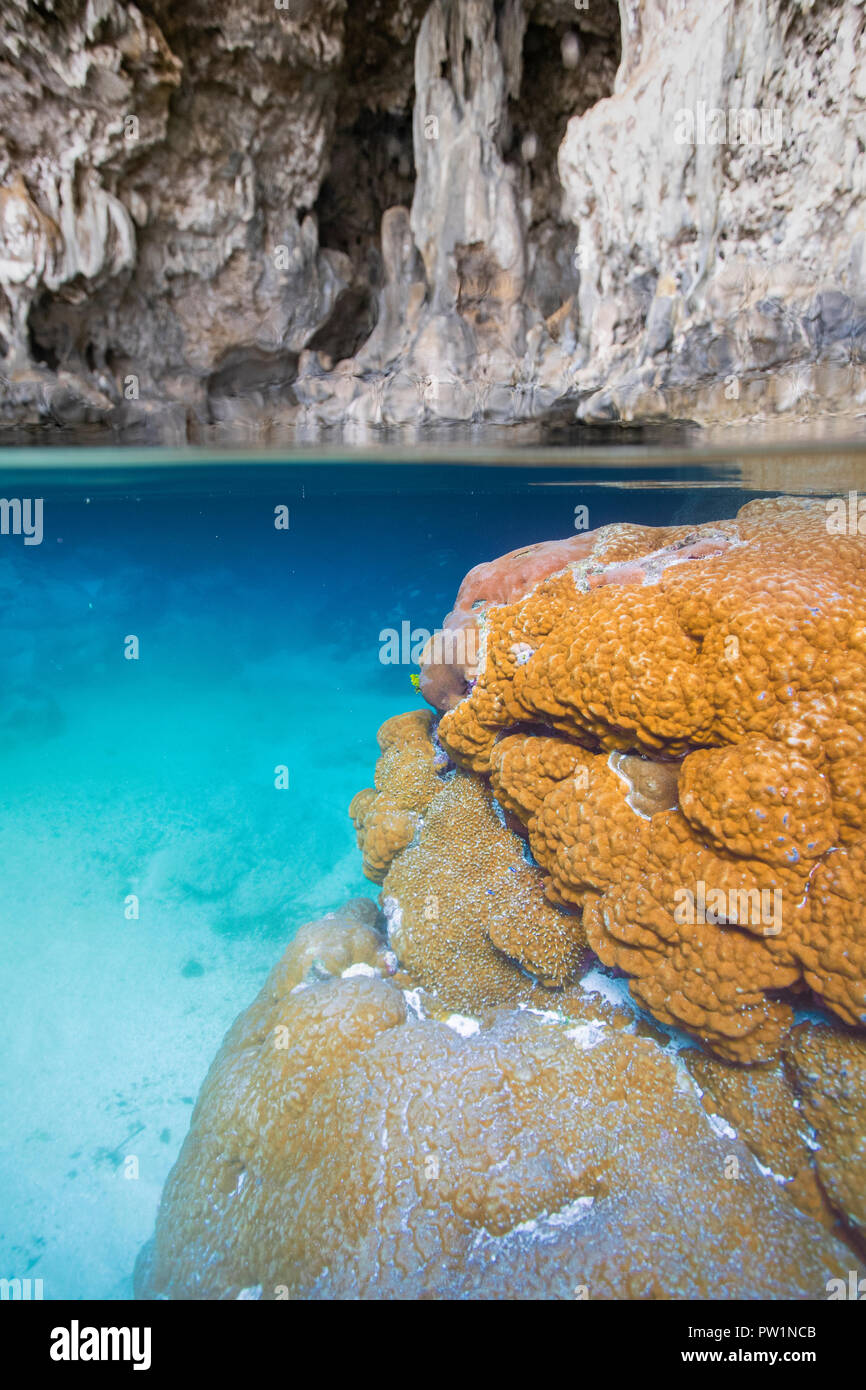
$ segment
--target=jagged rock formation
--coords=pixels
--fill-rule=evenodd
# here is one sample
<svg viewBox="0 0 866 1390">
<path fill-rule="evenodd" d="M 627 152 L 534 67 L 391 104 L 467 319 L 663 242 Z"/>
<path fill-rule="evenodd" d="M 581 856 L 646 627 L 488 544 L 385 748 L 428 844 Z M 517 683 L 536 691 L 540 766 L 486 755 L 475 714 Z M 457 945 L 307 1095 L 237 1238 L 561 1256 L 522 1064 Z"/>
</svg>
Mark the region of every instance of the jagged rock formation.
<svg viewBox="0 0 866 1390">
<path fill-rule="evenodd" d="M 292 428 L 305 438 L 335 426 L 356 435 L 380 424 L 412 427 L 434 420 L 525 421 L 560 406 L 591 420 L 820 413 L 862 407 L 866 230 L 863 225 L 864 9 L 852 0 L 711 0 L 697 10 L 665 1 L 597 0 L 583 9 L 566 0 L 382 0 L 361 10 L 337 0 L 269 7 L 191 0 L 120 5 L 116 0 L 10 0 L 0 20 L 0 292 L 0 410 L 7 421 L 98 421 L 158 429 L 163 438 L 202 438 L 210 427 L 244 424 L 259 439 Z"/>
<path fill-rule="evenodd" d="M 866 113 L 866 18 L 862 5 L 804 0 L 711 0 L 698 6 L 624 0 L 624 49 L 614 95 L 570 125 L 558 159 L 569 212 L 578 230 L 581 273 L 577 385 L 583 390 L 599 389 L 582 404 L 583 418 L 688 415 L 694 418 L 725 419 L 861 407 L 866 399 L 866 230 L 862 208 L 866 177 L 863 136 Z"/>
</svg>

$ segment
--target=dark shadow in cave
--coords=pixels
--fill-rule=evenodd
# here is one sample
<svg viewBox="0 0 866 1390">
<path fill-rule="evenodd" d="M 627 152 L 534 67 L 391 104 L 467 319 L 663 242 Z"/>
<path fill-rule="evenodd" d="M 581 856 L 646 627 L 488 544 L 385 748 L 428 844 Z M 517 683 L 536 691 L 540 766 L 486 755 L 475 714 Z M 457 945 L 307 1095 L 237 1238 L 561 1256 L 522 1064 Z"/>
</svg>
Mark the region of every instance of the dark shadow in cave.
<svg viewBox="0 0 866 1390">
<path fill-rule="evenodd" d="M 386 209 L 398 205 L 411 206 L 415 183 L 411 109 L 405 113 L 381 112 L 362 109 L 351 126 L 337 131 L 332 149 L 329 169 L 314 209 L 318 219 L 320 247 L 341 251 L 349 257 L 355 272 L 355 282 L 341 293 L 328 320 L 306 345 L 326 354 L 333 362 L 355 355 L 374 329 L 378 316 L 377 293 L 384 279 L 381 245 L 381 220 Z"/>
<path fill-rule="evenodd" d="M 315 208 L 319 229 L 319 242 L 322 247 L 339 250 L 348 255 L 358 276 L 377 289 L 382 280 L 380 238 L 382 214 L 391 206 L 410 206 L 414 193 L 415 175 L 412 138 L 412 113 L 379 112 L 363 109 L 351 126 L 337 130 L 332 148 L 328 173 L 322 185 Z"/>
<path fill-rule="evenodd" d="M 562 191 L 556 159 L 571 116 L 580 115 L 612 93 L 621 58 L 621 24 L 617 0 L 594 0 L 586 10 L 576 10 L 570 0 L 543 0 L 531 10 L 522 46 L 522 73 L 519 95 L 509 103 L 509 128 L 503 152 L 507 160 L 521 168 L 525 198 L 528 204 L 527 230 L 535 251 L 530 289 L 544 316 L 555 312 L 567 295 L 577 289 L 579 276 L 573 262 L 574 228 L 561 214 Z"/>
</svg>

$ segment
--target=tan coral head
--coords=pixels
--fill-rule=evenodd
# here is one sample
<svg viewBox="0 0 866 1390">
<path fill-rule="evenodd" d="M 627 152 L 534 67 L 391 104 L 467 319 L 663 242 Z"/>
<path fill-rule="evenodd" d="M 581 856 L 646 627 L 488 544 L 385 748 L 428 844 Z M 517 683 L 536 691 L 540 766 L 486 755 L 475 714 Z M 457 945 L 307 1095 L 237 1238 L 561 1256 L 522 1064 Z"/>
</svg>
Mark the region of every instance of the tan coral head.
<svg viewBox="0 0 866 1390">
<path fill-rule="evenodd" d="M 581 913 L 588 943 L 606 965 L 627 973 L 637 1002 L 668 1026 L 688 1029 L 724 1058 L 749 1063 L 775 1056 L 793 1021 L 792 1006 L 807 988 L 847 1025 L 866 1026 L 866 671 L 862 635 L 866 627 L 866 537 L 833 534 L 822 500 L 784 498 L 748 503 L 735 520 L 668 528 L 614 525 L 565 541 L 532 546 L 476 568 L 465 579 L 445 626 L 479 633 L 476 664 L 428 661 L 421 688 L 443 713 L 437 736 L 462 773 L 481 778 L 527 839 L 553 905 Z"/>
</svg>

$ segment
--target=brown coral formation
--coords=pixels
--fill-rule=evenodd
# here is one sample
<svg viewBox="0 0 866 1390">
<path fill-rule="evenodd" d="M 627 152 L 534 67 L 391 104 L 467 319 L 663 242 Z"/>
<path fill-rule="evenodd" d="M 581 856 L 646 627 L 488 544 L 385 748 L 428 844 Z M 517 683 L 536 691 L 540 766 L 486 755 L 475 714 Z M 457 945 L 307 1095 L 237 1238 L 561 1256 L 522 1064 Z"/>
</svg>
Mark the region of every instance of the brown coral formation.
<svg viewBox="0 0 866 1390">
<path fill-rule="evenodd" d="M 866 935 L 863 925 L 866 861 L 864 793 L 866 782 L 866 540 L 830 533 L 823 502 L 782 498 L 748 503 L 735 520 L 690 528 L 606 527 L 578 539 L 510 554 L 467 575 L 448 624 L 476 627 L 481 655 L 469 692 L 453 700 L 466 672 L 435 667 L 424 673 L 424 688 L 445 710 L 437 735 L 457 765 L 488 780 L 500 804 L 522 824 L 552 903 L 581 909 L 589 943 L 605 964 L 627 972 L 635 998 L 663 1023 L 690 1030 L 722 1057 L 747 1063 L 772 1059 L 792 1025 L 791 1007 L 777 991 L 809 989 L 851 1026 L 866 1024 Z"/>
<path fill-rule="evenodd" d="M 794 1028 L 777 1061 L 746 1069 L 732 1067 L 694 1050 L 683 1053 L 683 1060 L 703 1094 L 703 1103 L 708 1112 L 724 1118 L 795 1204 L 862 1250 L 866 1229 L 866 1040 L 847 1030 L 809 1022 Z"/>
<path fill-rule="evenodd" d="M 560 911 L 545 898 L 543 875 L 524 857 L 524 843 L 497 816 L 490 793 L 478 780 L 457 772 L 450 777 L 429 805 L 416 843 L 397 857 L 384 882 L 383 903 L 389 923 L 389 937 L 401 961 L 449 1007 L 475 1013 L 496 1005 L 537 997 L 538 991 L 527 970 L 543 984 L 560 987 L 573 973 L 586 940 L 577 915 Z"/>
<path fill-rule="evenodd" d="M 746 1144 L 762 1165 L 766 1175 L 775 1180 L 793 1203 L 829 1229 L 840 1231 L 839 1217 L 828 1202 L 815 1167 L 810 1134 L 782 1058 L 747 1068 L 736 1067 L 694 1050 L 683 1053 L 684 1063 L 701 1091 L 704 1107 L 710 1115 L 721 1119 L 740 1140 Z"/>
<path fill-rule="evenodd" d="M 863 739 L 866 732 L 866 610 L 861 585 L 866 549 L 857 538 L 828 536 L 821 507 L 786 499 L 747 505 L 735 521 L 690 529 L 616 528 L 506 557 L 467 578 L 455 614 L 481 637 L 475 670 L 440 664 L 427 674 L 449 708 L 440 721 L 418 710 L 383 724 L 374 787 L 359 791 L 351 806 L 368 878 L 381 885 L 381 911 L 363 899 L 300 930 L 255 1001 L 230 1030 L 205 1082 L 135 1279 L 138 1296 L 180 1298 L 822 1298 L 866 1250 L 866 1021 L 866 840 L 863 821 Z M 793 1023 L 810 989 L 841 1021 Z M 638 1011 L 584 949 L 588 942 L 604 965 L 624 972 Z M 685 1048 L 675 1029 L 686 1029 L 706 1046 Z"/>
<path fill-rule="evenodd" d="M 431 716 L 425 711 L 414 711 L 388 719 L 379 729 L 378 740 L 382 755 L 376 769 L 376 788 L 364 788 L 353 798 L 349 809 L 363 854 L 365 874 L 375 882 L 382 882 L 395 855 L 412 841 L 420 822 L 420 816 L 438 789 L 440 769 L 436 768 L 434 748 L 430 736 Z"/>
<path fill-rule="evenodd" d="M 794 1030 L 786 1056 L 805 1119 L 814 1134 L 815 1158 L 819 1179 L 828 1199 L 866 1248 L 866 1041 L 863 1037 L 825 1026 L 806 1026 Z"/>
<path fill-rule="evenodd" d="M 488 790 L 480 781 L 457 770 L 443 776 L 447 761 L 437 754 L 431 734 L 429 713 L 418 711 L 389 719 L 378 732 L 381 755 L 376 768 L 376 787 L 361 790 L 350 805 L 368 878 L 383 884 L 382 900 L 389 925 L 390 939 L 401 961 L 425 987 L 435 992 L 443 1007 L 475 1013 L 500 1004 L 536 998 L 538 983 L 560 987 L 572 974 L 586 940 L 575 912 L 559 912 L 545 896 L 543 874 L 526 859 L 524 839 L 505 823 Z"/>
<path fill-rule="evenodd" d="M 613 1026 L 590 998 L 567 1020 L 518 1011 L 504 1012 L 471 1037 L 416 1014 L 403 992 L 363 959 L 336 977 L 293 983 L 302 967 L 296 941 L 255 1001 L 230 1030 L 204 1084 L 183 1149 L 165 1188 L 153 1241 L 141 1254 L 136 1275 L 137 1296 L 212 1299 L 504 1297 L 615 1298 L 826 1297 L 827 1281 L 847 1274 L 851 1250 L 792 1204 L 777 1183 L 759 1172 L 743 1144 L 716 1134 L 680 1066 L 655 1043 Z M 334 942 L 317 926 L 319 955 L 343 959 L 358 924 L 333 923 Z M 730 1156 L 738 1158 L 739 1175 L 730 1179 Z"/>
</svg>

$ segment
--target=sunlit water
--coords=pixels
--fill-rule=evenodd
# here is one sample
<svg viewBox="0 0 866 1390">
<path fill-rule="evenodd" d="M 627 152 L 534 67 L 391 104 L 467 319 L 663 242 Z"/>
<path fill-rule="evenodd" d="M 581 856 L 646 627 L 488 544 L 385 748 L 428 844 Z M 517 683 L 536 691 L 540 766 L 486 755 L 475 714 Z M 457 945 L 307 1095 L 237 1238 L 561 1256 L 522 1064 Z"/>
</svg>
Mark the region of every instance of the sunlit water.
<svg viewBox="0 0 866 1390">
<path fill-rule="evenodd" d="M 44 1297 L 129 1297 L 134 1256 L 152 1229 L 158 1196 L 185 1133 L 193 1100 L 226 1027 L 253 996 L 299 924 L 375 887 L 363 878 L 346 807 L 355 791 L 372 781 L 378 726 L 387 716 L 422 703 L 410 680 L 412 665 L 382 663 L 383 633 L 435 629 L 470 566 L 513 548 L 613 521 L 678 524 L 731 516 L 747 498 L 775 490 L 747 482 L 773 474 L 717 464 L 508 468 L 298 464 L 123 469 L 120 456 L 89 468 L 26 472 L 18 459 L 3 477 L 3 497 L 43 498 L 43 543 L 25 547 L 22 536 L 0 535 L 0 725 L 3 737 L 0 916 L 6 1020 L 0 1134 L 0 1276 L 42 1278 Z"/>
</svg>

